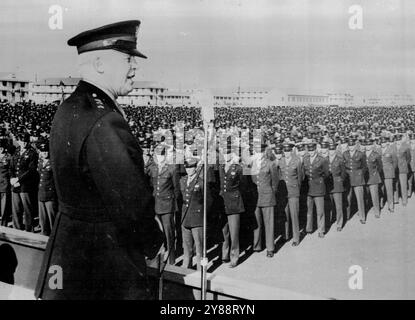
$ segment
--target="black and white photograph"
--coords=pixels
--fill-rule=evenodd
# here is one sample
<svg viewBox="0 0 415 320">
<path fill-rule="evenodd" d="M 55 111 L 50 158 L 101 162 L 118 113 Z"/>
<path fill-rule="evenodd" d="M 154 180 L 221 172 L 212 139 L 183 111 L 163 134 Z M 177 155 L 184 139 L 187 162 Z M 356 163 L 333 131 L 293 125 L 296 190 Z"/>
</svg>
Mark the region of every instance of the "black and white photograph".
<svg viewBox="0 0 415 320">
<path fill-rule="evenodd" d="M 406 0 L 0 0 L 0 300 L 159 300 L 158 316 L 192 318 L 204 316 L 254 316 L 259 310 L 255 300 L 415 300 L 415 1 Z M 189 302 L 207 301 L 197 309 Z"/>
</svg>

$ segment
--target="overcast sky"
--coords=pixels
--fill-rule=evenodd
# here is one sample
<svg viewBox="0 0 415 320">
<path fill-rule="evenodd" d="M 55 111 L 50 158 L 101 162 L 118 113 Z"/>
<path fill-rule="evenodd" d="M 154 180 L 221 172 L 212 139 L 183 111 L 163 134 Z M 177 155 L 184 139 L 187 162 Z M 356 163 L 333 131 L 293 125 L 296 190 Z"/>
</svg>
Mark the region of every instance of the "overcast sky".
<svg viewBox="0 0 415 320">
<path fill-rule="evenodd" d="M 66 41 L 77 33 L 109 23 L 129 19 L 138 19 L 142 21 L 138 48 L 150 58 L 139 62 L 140 68 L 135 80 L 146 80 L 157 81 L 171 87 L 212 87 L 267 86 L 307 93 L 348 92 L 355 94 L 415 92 L 415 1 L 383 0 L 271 0 L 88 0 L 0 0 L 0 71 L 14 71 L 25 72 L 31 79 L 55 76 L 77 76 L 75 48 L 67 46 Z M 50 5 L 59 4 L 63 9 L 63 30 L 50 30 L 48 25 Z M 354 4 L 362 5 L 363 12 L 363 30 L 353 30 L 349 29 L 349 7 Z"/>
</svg>

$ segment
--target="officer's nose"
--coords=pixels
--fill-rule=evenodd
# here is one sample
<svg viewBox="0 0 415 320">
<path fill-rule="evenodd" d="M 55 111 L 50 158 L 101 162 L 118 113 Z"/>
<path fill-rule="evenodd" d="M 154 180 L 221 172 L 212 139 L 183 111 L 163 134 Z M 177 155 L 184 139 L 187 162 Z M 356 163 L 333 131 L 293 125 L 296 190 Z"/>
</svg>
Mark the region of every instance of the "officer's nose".
<svg viewBox="0 0 415 320">
<path fill-rule="evenodd" d="M 131 61 L 130 63 L 131 69 L 136 70 L 137 70 L 138 66 L 136 58 L 132 56 L 130 61 Z"/>
</svg>

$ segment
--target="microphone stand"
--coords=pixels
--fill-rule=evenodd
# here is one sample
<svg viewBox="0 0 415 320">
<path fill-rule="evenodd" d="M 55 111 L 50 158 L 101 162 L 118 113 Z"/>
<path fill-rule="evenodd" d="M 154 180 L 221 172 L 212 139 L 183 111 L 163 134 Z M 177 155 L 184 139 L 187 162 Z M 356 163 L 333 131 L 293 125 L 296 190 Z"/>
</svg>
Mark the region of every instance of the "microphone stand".
<svg viewBox="0 0 415 320">
<path fill-rule="evenodd" d="M 208 263 L 207 254 L 207 187 L 208 157 L 208 128 L 209 126 L 207 121 L 204 121 L 204 173 L 203 178 L 204 176 L 203 185 L 204 183 L 203 206 L 203 247 L 201 263 L 201 300 L 206 300 L 207 286 L 207 267 Z"/>
</svg>

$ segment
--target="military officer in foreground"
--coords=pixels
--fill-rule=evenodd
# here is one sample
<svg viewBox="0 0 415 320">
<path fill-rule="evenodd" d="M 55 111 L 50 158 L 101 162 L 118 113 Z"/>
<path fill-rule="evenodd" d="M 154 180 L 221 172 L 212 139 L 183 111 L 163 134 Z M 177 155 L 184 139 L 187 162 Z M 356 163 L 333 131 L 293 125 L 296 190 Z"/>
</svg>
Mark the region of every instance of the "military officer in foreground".
<svg viewBox="0 0 415 320">
<path fill-rule="evenodd" d="M 240 216 L 245 210 L 240 188 L 241 184 L 241 180 L 243 172 L 242 167 L 237 161 L 230 145 L 228 144 L 226 148 L 226 153 L 224 156 L 225 163 L 219 166 L 220 190 L 220 196 L 222 196 L 224 203 L 226 219 L 227 221 L 222 230 L 224 240 L 222 248 L 222 262 L 230 262 L 229 267 L 233 268 L 238 264 L 240 249 L 239 242 Z"/>
<path fill-rule="evenodd" d="M 80 60 L 80 72 L 83 79 L 72 95 L 59 106 L 53 121 L 50 138 L 50 153 L 59 205 L 59 212 L 46 249 L 35 292 L 36 297 L 44 299 L 147 299 L 150 293 L 147 285 L 145 257 L 154 258 L 159 251 L 163 242 L 163 234 L 155 220 L 154 201 L 144 173 L 142 152 L 125 119 L 124 112 L 116 101 L 116 97 L 128 94 L 132 89 L 137 64 L 135 57 L 146 57 L 136 49 L 136 36 L 140 21 L 124 21 L 84 32 L 69 40 L 68 45 L 77 47 Z M 62 267 L 63 277 L 62 289 L 49 288 L 49 279 L 54 273 L 49 273 L 49 268 L 56 265 Z"/>
<path fill-rule="evenodd" d="M 18 149 L 12 157 L 11 168 L 12 202 L 13 227 L 17 229 L 28 231 L 33 231 L 33 227 L 32 223 L 34 217 L 36 201 L 34 201 L 36 194 L 38 182 L 38 175 L 37 171 L 38 159 L 38 154 L 32 147 L 30 143 L 30 135 L 27 133 L 21 133 L 17 135 Z"/>
<path fill-rule="evenodd" d="M 367 165 L 366 178 L 365 176 L 367 186 L 368 186 L 376 218 L 380 218 L 379 186 L 382 182 L 381 178 L 383 165 L 382 164 L 381 155 L 377 153 L 374 149 L 374 140 L 370 138 L 366 138 L 364 143 L 364 147 L 366 152 L 366 167 Z"/>
<path fill-rule="evenodd" d="M 397 158 L 396 151 L 392 143 L 393 141 L 393 137 L 391 143 L 387 137 L 383 136 L 381 139 L 381 148 L 383 180 L 382 191 L 382 204 L 388 203 L 388 211 L 393 214 L 394 210 L 394 192 L 393 190 L 394 186 L 394 182 L 396 178 L 397 162 Z"/>
<path fill-rule="evenodd" d="M 200 264 L 202 255 L 203 243 L 203 211 L 204 199 L 203 166 L 198 166 L 198 162 L 196 158 L 188 158 L 185 160 L 184 167 L 187 173 L 180 180 L 180 186 L 183 198 L 182 215 L 182 223 L 181 223 L 183 243 L 183 267 L 190 268 L 192 264 L 192 259 L 195 254 L 196 258 L 196 262 L 197 270 L 200 270 Z"/>
<path fill-rule="evenodd" d="M 345 189 L 344 182 L 345 182 L 346 174 L 343 156 L 337 147 L 336 143 L 330 142 L 328 146 L 328 158 L 330 177 L 328 181 L 328 191 L 330 195 L 331 205 L 331 213 L 335 207 L 336 216 L 335 214 L 336 220 L 337 231 L 341 231 L 343 227 L 344 214 L 343 213 L 343 197 Z M 334 216 L 332 214 L 332 219 Z"/>
<path fill-rule="evenodd" d="M 281 159 L 276 161 L 281 176 L 278 191 L 278 198 L 286 204 L 284 209 L 286 216 L 284 239 L 288 241 L 290 232 L 290 223 L 291 221 L 291 226 L 293 241 L 291 246 L 297 246 L 300 241 L 299 212 L 300 202 L 300 191 L 304 175 L 303 165 L 301 159 L 294 152 L 292 143 L 284 143 L 282 147 L 284 155 Z M 277 148 L 277 152 L 281 152 Z"/>
<path fill-rule="evenodd" d="M 0 138 L 0 218 L 1 226 L 6 226 L 9 218 L 9 213 L 7 209 L 11 206 L 9 204 L 10 200 L 10 164 L 11 158 L 7 151 L 8 141 L 4 138 Z"/>
<path fill-rule="evenodd" d="M 310 234 L 313 230 L 313 215 L 314 205 L 316 206 L 317 216 L 318 234 L 320 238 L 324 237 L 326 231 L 325 222 L 324 199 L 326 192 L 326 180 L 329 175 L 328 160 L 322 157 L 316 150 L 316 142 L 313 141 L 307 144 L 308 154 L 304 159 L 304 169 L 308 182 L 307 209 L 307 222 L 306 231 Z"/>
<path fill-rule="evenodd" d="M 175 229 L 174 214 L 178 209 L 178 202 L 180 195 L 180 178 L 177 166 L 167 161 L 167 151 L 165 146 L 155 149 L 155 160 L 152 165 L 148 168 L 151 180 L 151 184 L 153 188 L 153 193 L 155 200 L 155 208 L 156 216 L 162 225 L 166 240 L 166 247 L 168 254 L 168 261 L 171 265 L 175 263 Z"/>
<path fill-rule="evenodd" d="M 56 193 L 53 178 L 53 174 L 49 154 L 49 145 L 48 141 L 43 140 L 38 144 L 39 156 L 38 171 L 40 178 L 38 190 L 38 197 L 39 219 L 42 234 L 48 236 L 50 235 L 55 219 L 57 211 L 57 206 Z"/>
<path fill-rule="evenodd" d="M 274 243 L 274 208 L 276 204 L 276 192 L 278 185 L 278 173 L 276 163 L 266 157 L 267 144 L 262 144 L 261 149 L 257 157 L 255 157 L 253 167 L 253 181 L 257 188 L 258 195 L 255 212 L 257 227 L 254 231 L 253 244 L 253 250 L 258 252 L 262 250 L 262 237 L 265 232 L 265 241 L 267 253 L 267 257 L 273 257 L 275 248 Z"/>
<path fill-rule="evenodd" d="M 364 198 L 365 173 L 367 168 L 366 163 L 365 155 L 362 151 L 358 150 L 356 137 L 350 137 L 348 140 L 348 145 L 349 149 L 344 152 L 343 156 L 344 158 L 346 171 L 348 175 L 348 180 L 350 189 L 348 190 L 347 201 L 347 219 L 350 219 L 351 215 L 351 205 L 353 193 L 354 193 L 357 201 L 358 210 L 361 224 L 366 224 L 366 218 Z"/>
<path fill-rule="evenodd" d="M 409 168 L 411 160 L 411 156 L 410 147 L 404 138 L 402 132 L 399 132 L 396 136 L 396 145 L 398 165 L 399 177 L 396 182 L 396 187 L 395 191 L 396 195 L 395 198 L 398 199 L 398 193 L 399 189 L 402 200 L 402 205 L 405 207 L 408 201 L 408 188 L 407 184 L 408 182 L 408 178 Z"/>
<path fill-rule="evenodd" d="M 415 133 L 410 133 L 409 135 L 410 143 L 409 141 L 411 157 L 409 174 L 408 183 L 408 197 L 411 197 L 414 189 L 414 184 L 415 164 Z"/>
</svg>

